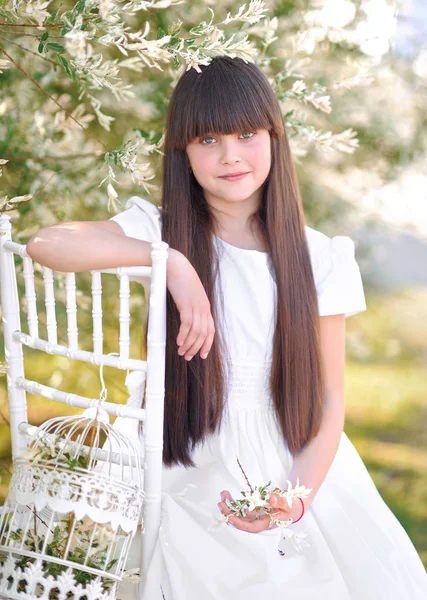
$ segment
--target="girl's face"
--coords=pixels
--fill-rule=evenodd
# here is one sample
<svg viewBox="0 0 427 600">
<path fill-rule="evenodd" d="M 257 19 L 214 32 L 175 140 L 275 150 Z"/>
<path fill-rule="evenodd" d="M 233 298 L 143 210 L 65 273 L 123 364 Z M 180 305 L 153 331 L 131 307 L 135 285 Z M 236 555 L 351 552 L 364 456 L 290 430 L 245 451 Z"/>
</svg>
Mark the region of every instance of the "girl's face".
<svg viewBox="0 0 427 600">
<path fill-rule="evenodd" d="M 212 206 L 225 203 L 239 203 L 247 201 L 256 208 L 261 198 L 261 187 L 269 173 L 271 165 L 271 158 L 270 135 L 268 130 L 264 130 L 241 132 L 228 135 L 222 135 L 213 133 L 201 138 L 195 138 L 188 145 L 186 150 L 194 176 L 204 191 L 206 200 Z M 225 175 L 245 173 L 242 177 L 224 178 Z"/>
</svg>

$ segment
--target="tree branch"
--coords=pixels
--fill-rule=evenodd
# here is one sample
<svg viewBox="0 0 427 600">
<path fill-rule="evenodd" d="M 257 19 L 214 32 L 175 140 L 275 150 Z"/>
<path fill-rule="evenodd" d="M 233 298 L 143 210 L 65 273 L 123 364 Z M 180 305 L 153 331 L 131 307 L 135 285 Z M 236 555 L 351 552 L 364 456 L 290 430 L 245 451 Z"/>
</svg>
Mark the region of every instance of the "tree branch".
<svg viewBox="0 0 427 600">
<path fill-rule="evenodd" d="M 7 32 L 9 31 L 0 30 L 0 32 L 8 35 L 19 36 L 23 36 L 32 37 L 37 39 L 41 39 L 39 35 L 27 33 L 19 31 Z M 59 35 L 60 36 L 49 36 L 49 39 L 61 39 L 64 37 Z"/>
<path fill-rule="evenodd" d="M 50 63 L 55 66 L 60 66 L 56 62 L 46 57 L 39 53 L 37 53 L 19 44 L 1 36 L 0 35 L 0 39 L 7 42 L 8 43 L 18 47 L 27 52 L 46 61 Z"/>
<path fill-rule="evenodd" d="M 24 155 L 17 155 L 7 156 L 2 154 L 2 158 L 7 160 L 11 162 L 18 162 L 28 160 L 33 160 L 34 162 L 57 161 L 69 160 L 73 159 L 82 158 L 90 158 L 88 157 L 96 158 L 102 154 L 100 151 L 98 154 L 94 153 L 68 155 L 48 156 Z"/>
<path fill-rule="evenodd" d="M 2 45 L 0 45 L 0 50 L 22 73 L 48 97 L 62 110 L 64 111 L 66 115 L 80 127 L 85 131 L 85 127 L 64 107 L 52 96 L 35 80 L 6 52 Z M 109 150 L 107 146 L 103 142 L 99 140 L 94 136 L 90 134 L 87 134 L 94 139 L 103 146 L 107 150 Z"/>
</svg>

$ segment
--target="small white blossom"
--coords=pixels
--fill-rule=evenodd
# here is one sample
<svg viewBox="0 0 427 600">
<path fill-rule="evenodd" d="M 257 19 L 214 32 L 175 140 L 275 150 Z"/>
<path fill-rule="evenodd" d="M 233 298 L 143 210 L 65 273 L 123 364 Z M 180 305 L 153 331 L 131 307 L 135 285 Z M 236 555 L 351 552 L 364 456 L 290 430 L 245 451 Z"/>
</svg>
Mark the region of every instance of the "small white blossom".
<svg viewBox="0 0 427 600">
<path fill-rule="evenodd" d="M 0 74 L 2 74 L 4 69 L 6 69 L 10 68 L 11 63 L 8 61 L 10 60 L 0 59 Z"/>
<path fill-rule="evenodd" d="M 306 85 L 303 80 L 299 80 L 295 81 L 291 89 L 292 92 L 296 94 L 298 94 L 302 92 L 306 89 Z"/>
<path fill-rule="evenodd" d="M 285 537 L 291 540 L 295 549 L 299 552 L 302 552 L 303 547 L 311 547 L 305 540 L 308 534 L 301 532 L 296 532 L 288 527 L 289 528 L 283 529 Z"/>
<path fill-rule="evenodd" d="M 310 102 L 318 109 L 329 114 L 332 110 L 330 103 L 330 96 L 323 96 L 319 97 L 310 99 Z"/>
<path fill-rule="evenodd" d="M 108 209 L 109 211 L 113 211 L 116 209 L 117 205 L 118 194 L 117 192 L 111 183 L 110 182 L 107 186 L 108 202 Z"/>
<path fill-rule="evenodd" d="M 27 460 L 34 462 L 32 463 L 37 463 L 41 458 L 43 453 L 41 448 L 40 447 L 34 448 L 34 447 L 29 449 L 24 453 L 22 457 Z"/>
<path fill-rule="evenodd" d="M 295 488 L 292 488 L 292 484 L 290 480 L 285 480 L 288 485 L 288 489 L 277 493 L 281 497 L 286 498 L 287 501 L 290 508 L 292 507 L 293 498 L 307 498 L 311 492 L 313 488 L 305 488 L 305 486 L 300 486 L 299 482 L 299 478 L 297 476 L 297 482 Z"/>
<path fill-rule="evenodd" d="M 124 571 L 123 574 L 123 579 L 129 582 L 130 583 L 140 583 L 141 580 L 139 572 L 140 572 L 139 568 L 132 568 L 134 569 L 129 569 Z"/>
<path fill-rule="evenodd" d="M 261 497 L 260 493 L 258 489 L 255 489 L 251 494 L 247 495 L 247 499 L 249 500 L 249 505 L 248 510 L 249 512 L 253 511 L 257 507 L 261 507 L 265 505 L 264 501 Z"/>
<path fill-rule="evenodd" d="M 209 526 L 207 531 L 212 531 L 216 530 L 224 524 L 228 522 L 228 516 L 226 515 L 221 514 L 220 518 L 219 516 L 213 516 L 213 523 Z"/>
<path fill-rule="evenodd" d="M 2 168 L 2 166 L 8 163 L 9 161 L 6 159 L 0 159 L 0 177 L 1 177 L 3 173 Z"/>
<path fill-rule="evenodd" d="M 33 0 L 28 0 L 25 4 L 25 10 L 24 14 L 28 17 L 33 17 L 37 22 L 40 29 L 45 19 L 51 15 L 46 9 L 52 0 L 49 0 L 45 2 L 41 2 L 40 0 L 33 2 Z"/>
<path fill-rule="evenodd" d="M 226 19 L 221 23 L 227 24 L 233 21 L 247 22 L 252 24 L 258 22 L 264 15 L 269 9 L 265 7 L 265 2 L 262 0 L 251 0 L 249 4 L 248 8 L 245 12 L 246 4 L 243 4 L 239 9 L 236 15 L 232 16 L 231 13 L 228 13 Z"/>
</svg>

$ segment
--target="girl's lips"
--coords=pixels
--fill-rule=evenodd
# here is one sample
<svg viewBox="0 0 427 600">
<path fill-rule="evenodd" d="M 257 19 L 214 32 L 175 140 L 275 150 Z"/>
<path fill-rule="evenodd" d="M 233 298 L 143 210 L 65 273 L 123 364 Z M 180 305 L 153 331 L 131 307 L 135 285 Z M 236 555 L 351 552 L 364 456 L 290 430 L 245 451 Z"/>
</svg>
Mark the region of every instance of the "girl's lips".
<svg viewBox="0 0 427 600">
<path fill-rule="evenodd" d="M 230 181 L 235 181 L 243 179 L 248 173 L 241 173 L 243 174 L 228 176 L 221 176 L 222 179 Z"/>
</svg>

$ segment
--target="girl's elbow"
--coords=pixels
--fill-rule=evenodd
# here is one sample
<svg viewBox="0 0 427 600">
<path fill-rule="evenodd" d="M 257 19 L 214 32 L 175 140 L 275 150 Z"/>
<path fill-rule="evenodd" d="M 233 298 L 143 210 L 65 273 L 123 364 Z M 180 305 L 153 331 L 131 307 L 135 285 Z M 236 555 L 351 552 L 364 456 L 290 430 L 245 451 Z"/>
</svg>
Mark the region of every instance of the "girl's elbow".
<svg viewBox="0 0 427 600">
<path fill-rule="evenodd" d="M 26 251 L 32 260 L 40 264 L 48 266 L 44 261 L 47 258 L 54 255 L 54 248 L 52 247 L 53 241 L 48 232 L 48 228 L 42 228 L 34 234 L 29 239 L 26 244 Z"/>
</svg>

